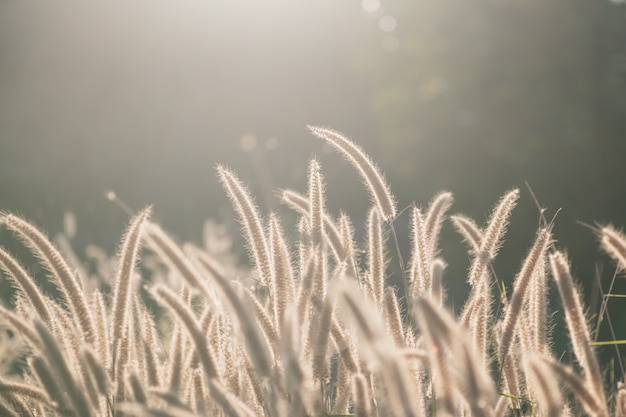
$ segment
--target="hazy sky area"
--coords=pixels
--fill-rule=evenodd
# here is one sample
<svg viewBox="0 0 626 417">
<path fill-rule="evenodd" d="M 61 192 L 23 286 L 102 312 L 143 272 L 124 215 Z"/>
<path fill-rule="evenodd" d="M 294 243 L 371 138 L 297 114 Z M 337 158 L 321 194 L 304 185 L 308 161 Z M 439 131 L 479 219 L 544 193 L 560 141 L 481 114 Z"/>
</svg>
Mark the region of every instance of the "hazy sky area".
<svg viewBox="0 0 626 417">
<path fill-rule="evenodd" d="M 372 131 L 365 87 L 348 63 L 355 33 L 377 23 L 365 19 L 359 3 L 337 7 L 336 2 L 152 1 L 95 3 L 66 2 L 62 4 L 3 2 L 0 6 L 0 128 L 2 163 L 1 186 L 6 208 L 20 208 L 30 215 L 53 221 L 44 211 L 62 206 L 79 211 L 112 207 L 100 198 L 104 190 L 111 188 L 136 209 L 147 203 L 156 203 L 156 213 L 167 218 L 194 210 L 193 227 L 197 227 L 201 217 L 213 214 L 216 209 L 214 167 L 217 162 L 225 162 L 250 179 L 255 170 L 241 146 L 243 136 L 253 135 L 271 158 L 274 152 L 283 156 L 273 161 L 269 175 L 281 175 L 280 186 L 293 186 L 302 180 L 309 153 L 322 147 L 305 132 L 306 123 L 324 124 L 355 133 Z M 284 157 L 297 151 L 297 158 Z"/>
<path fill-rule="evenodd" d="M 112 250 L 129 216 L 102 197 L 106 190 L 114 190 L 134 211 L 154 203 L 155 219 L 181 239 L 200 240 L 202 222 L 209 216 L 228 222 L 233 214 L 214 174 L 216 163 L 226 163 L 250 184 L 264 212 L 279 208 L 276 191 L 284 186 L 304 191 L 308 158 L 319 156 L 326 179 L 329 210 L 335 215 L 344 207 L 360 228 L 369 200 L 351 168 L 305 130 L 307 124 L 330 126 L 347 134 L 369 151 L 388 176 L 402 209 L 413 201 L 424 206 L 438 190 L 448 189 L 457 196 L 453 212 L 465 212 L 481 222 L 501 194 L 513 187 L 522 187 L 521 203 L 513 216 L 509 244 L 502 248 L 503 273 L 510 280 L 534 234 L 539 215 L 523 181 L 528 180 L 551 216 L 562 206 L 555 231 L 562 247 L 569 248 L 577 273 L 591 283 L 595 260 L 602 260 L 594 235 L 575 221 L 626 223 L 626 205 L 624 156 L 626 149 L 626 21 L 623 4 L 578 0 L 362 1 L 246 0 L 167 0 L 30 2 L 2 0 L 0 6 L 0 209 L 18 211 L 53 232 L 60 230 L 65 209 L 76 212 L 80 243 L 93 242 Z M 452 281 L 463 285 L 468 256 L 449 224 L 444 231 L 444 253 L 451 262 Z M 407 237 L 408 215 L 398 220 L 399 236 Z"/>
</svg>

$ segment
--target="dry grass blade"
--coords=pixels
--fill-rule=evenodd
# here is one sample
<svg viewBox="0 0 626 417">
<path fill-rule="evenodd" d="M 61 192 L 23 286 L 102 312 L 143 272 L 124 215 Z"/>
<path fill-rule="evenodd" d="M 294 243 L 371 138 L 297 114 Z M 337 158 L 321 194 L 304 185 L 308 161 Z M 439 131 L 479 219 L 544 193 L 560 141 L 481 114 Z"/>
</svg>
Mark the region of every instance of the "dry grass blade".
<svg viewBox="0 0 626 417">
<path fill-rule="evenodd" d="M 372 161 L 370 157 L 358 146 L 338 132 L 330 129 L 319 127 L 309 126 L 309 130 L 316 136 L 327 141 L 343 154 L 347 160 L 351 162 L 358 171 L 371 194 L 375 203 L 379 210 L 380 214 L 384 220 L 389 221 L 396 217 L 396 206 L 394 198 L 382 174 Z"/>
</svg>

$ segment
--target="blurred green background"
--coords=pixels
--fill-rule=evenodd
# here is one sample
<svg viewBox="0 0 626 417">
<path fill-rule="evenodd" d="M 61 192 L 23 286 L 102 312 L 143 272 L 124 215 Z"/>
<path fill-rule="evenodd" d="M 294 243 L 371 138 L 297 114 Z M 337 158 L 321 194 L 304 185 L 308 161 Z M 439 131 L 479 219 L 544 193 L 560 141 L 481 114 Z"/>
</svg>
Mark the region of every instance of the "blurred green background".
<svg viewBox="0 0 626 417">
<path fill-rule="evenodd" d="M 113 252 L 128 216 L 102 196 L 112 189 L 134 210 L 154 203 L 156 220 L 181 240 L 200 241 L 203 220 L 213 216 L 238 233 L 231 210 L 214 174 L 215 163 L 224 162 L 249 183 L 264 211 L 281 209 L 275 191 L 283 187 L 305 191 L 307 159 L 317 156 L 326 175 L 329 210 L 335 215 L 343 208 L 361 228 L 369 202 L 352 168 L 306 131 L 306 124 L 323 125 L 341 130 L 363 146 L 386 173 L 402 209 L 413 202 L 424 205 L 442 188 L 455 193 L 454 212 L 464 212 L 482 222 L 493 204 L 508 188 L 521 187 L 522 195 L 495 270 L 509 286 L 538 225 L 538 212 L 524 184 L 527 180 L 551 216 L 561 207 L 554 230 L 559 246 L 569 249 L 576 277 L 583 281 L 592 312 L 597 310 L 596 269 L 606 290 L 615 267 L 600 251 L 593 233 L 576 222 L 626 224 L 626 7 L 623 2 L 576 0 L 365 0 L 361 1 L 305 0 L 151 0 L 92 2 L 0 1 L 0 209 L 22 213 L 53 234 L 61 230 L 64 211 L 74 211 L 78 224 L 76 250 L 91 242 Z M 446 225 L 442 244 L 451 303 L 461 305 L 469 257 L 450 225 Z M 626 339 L 623 301 L 609 304 L 621 339 Z M 402 238 L 407 237 L 407 214 L 395 222 Z M 11 236 L 1 230 L 0 241 L 13 246 Z M 620 276 L 616 290 L 626 292 Z"/>
</svg>

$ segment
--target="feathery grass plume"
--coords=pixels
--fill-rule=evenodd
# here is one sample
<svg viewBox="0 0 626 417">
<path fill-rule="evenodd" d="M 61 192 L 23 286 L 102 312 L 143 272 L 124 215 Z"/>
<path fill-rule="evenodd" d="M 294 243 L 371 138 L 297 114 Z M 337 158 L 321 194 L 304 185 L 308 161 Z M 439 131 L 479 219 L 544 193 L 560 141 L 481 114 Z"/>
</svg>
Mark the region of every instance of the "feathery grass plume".
<svg viewBox="0 0 626 417">
<path fill-rule="evenodd" d="M 265 377 L 270 375 L 272 366 L 271 359 L 271 349 L 268 345 L 267 341 L 262 337 L 262 332 L 257 322 L 253 319 L 252 314 L 246 307 L 228 279 L 222 275 L 221 271 L 214 270 L 214 265 L 208 265 L 202 257 L 197 257 L 198 264 L 203 267 L 220 289 L 230 305 L 238 320 L 240 327 L 240 334 L 242 334 L 247 346 L 247 352 L 256 370 L 261 377 Z"/>
<path fill-rule="evenodd" d="M 279 332 L 284 322 L 285 310 L 295 299 L 294 276 L 289 249 L 283 233 L 279 218 L 274 212 L 270 216 L 270 225 L 269 229 L 270 241 L 270 250 L 274 267 L 272 277 L 272 284 L 269 290 L 273 292 L 274 306 L 273 316 Z"/>
<path fill-rule="evenodd" d="M 179 321 L 174 322 L 169 343 L 168 359 L 166 364 L 167 368 L 167 387 L 169 391 L 178 395 L 180 394 L 182 382 L 183 367 L 184 341 L 183 332 Z"/>
<path fill-rule="evenodd" d="M 348 309 L 355 321 L 356 326 L 363 338 L 363 343 L 358 344 L 362 347 L 363 352 L 372 363 L 380 362 L 382 357 L 391 354 L 393 347 L 389 339 L 386 335 L 385 327 L 380 317 L 375 313 L 379 310 L 373 305 L 371 301 L 364 297 L 362 293 L 347 282 L 342 286 L 338 286 L 342 298 L 345 302 Z"/>
<path fill-rule="evenodd" d="M 185 404 L 178 394 L 174 392 L 161 389 L 157 388 L 153 388 L 148 390 L 148 394 L 157 398 L 164 401 L 170 407 L 174 407 L 182 411 L 186 411 L 190 412 L 192 411 L 189 405 Z"/>
<path fill-rule="evenodd" d="M 343 246 L 341 236 L 331 217 L 324 213 L 323 220 L 323 231 L 329 245 L 338 261 L 343 261 L 347 255 Z M 310 217 L 309 206 L 310 206 L 309 199 L 294 191 L 290 190 L 283 190 L 282 195 L 282 201 L 295 211 L 308 218 Z"/>
<path fill-rule="evenodd" d="M 296 304 L 297 305 L 298 323 L 304 323 L 306 318 L 309 299 L 309 294 L 313 286 L 313 282 L 317 272 L 319 259 L 315 256 L 310 256 L 301 262 L 301 266 L 303 266 Z"/>
<path fill-rule="evenodd" d="M 370 363 L 379 370 L 388 398 L 388 405 L 392 414 L 398 417 L 403 416 L 416 416 L 417 414 L 414 403 L 411 398 L 409 391 L 411 385 L 408 371 L 399 361 L 392 344 L 388 341 L 381 318 L 374 314 L 374 308 L 369 301 L 356 290 L 348 285 L 340 289 L 342 297 L 354 319 L 358 328 L 364 339 L 362 344 L 364 353 L 368 354 Z"/>
<path fill-rule="evenodd" d="M 0 307 L 0 318 L 4 319 L 8 324 L 12 327 L 32 346 L 40 351 L 43 349 L 43 346 L 40 339 L 37 335 L 36 331 L 21 317 L 13 312 L 1 306 Z"/>
<path fill-rule="evenodd" d="M 124 368 L 126 364 L 128 364 L 131 359 L 130 338 L 123 338 L 116 341 L 113 341 L 115 345 L 113 366 L 110 370 L 110 376 L 113 381 L 115 381 L 115 390 L 114 395 L 115 402 L 120 403 L 126 401 L 127 399 L 126 381 L 124 377 Z"/>
<path fill-rule="evenodd" d="M 563 304 L 566 322 L 568 329 L 574 352 L 585 374 L 586 383 L 589 385 L 597 397 L 597 401 L 603 404 L 606 402 L 603 385 L 602 377 L 596 357 L 591 346 L 590 333 L 587 326 L 581 303 L 579 294 L 574 285 L 566 255 L 561 252 L 557 251 L 549 256 L 552 274 L 557 284 L 558 290 Z"/>
<path fill-rule="evenodd" d="M 267 389 L 265 388 L 269 385 L 262 386 L 254 367 L 250 361 L 248 356 L 243 357 L 243 373 L 241 386 L 243 387 L 241 391 L 243 394 L 243 398 L 239 397 L 247 406 L 255 412 L 255 415 L 263 415 L 266 408 L 267 401 L 266 398 Z"/>
<path fill-rule="evenodd" d="M 161 381 L 158 364 L 159 362 L 158 356 L 159 346 L 157 338 L 157 332 L 153 317 L 146 312 L 143 318 L 144 322 L 143 328 L 144 332 L 143 339 L 143 343 L 144 355 L 146 359 L 146 373 L 147 383 L 149 387 L 161 386 Z"/>
<path fill-rule="evenodd" d="M 562 380 L 570 389 L 575 396 L 582 404 L 586 412 L 592 416 L 603 417 L 608 417 L 608 410 L 605 402 L 600 399 L 595 391 L 595 387 L 591 386 L 582 378 L 575 374 L 571 368 L 563 365 L 549 357 L 541 357 L 540 361 L 552 371 L 555 376 Z"/>
<path fill-rule="evenodd" d="M 274 356 L 278 356 L 279 350 L 278 342 L 279 340 L 279 335 L 276 329 L 274 322 L 266 310 L 250 289 L 246 288 L 240 283 L 235 281 L 233 284 L 239 294 L 243 294 L 243 296 L 252 307 L 253 310 L 260 328 L 265 336 L 268 344 L 271 348 Z"/>
<path fill-rule="evenodd" d="M 363 374 L 359 373 L 352 375 L 352 393 L 354 401 L 354 417 L 372 417 L 372 402 L 366 378 Z"/>
<path fill-rule="evenodd" d="M 79 353 L 78 357 L 71 359 L 76 376 L 78 384 L 81 385 L 90 403 L 94 410 L 99 410 L 100 403 L 99 392 L 91 372 L 84 356 Z M 94 412 L 98 415 L 98 411 Z"/>
<path fill-rule="evenodd" d="M 52 321 L 51 314 L 48 308 L 47 304 L 53 301 L 43 294 L 35 283 L 34 279 L 27 273 L 17 260 L 0 247 L 0 266 L 6 273 L 18 286 L 21 291 L 26 297 L 34 308 L 38 315 L 48 326 L 52 326 Z"/>
<path fill-rule="evenodd" d="M 161 285 L 157 285 L 151 290 L 155 297 L 163 302 L 175 313 L 187 330 L 190 337 L 194 344 L 205 373 L 210 378 L 219 379 L 220 375 L 218 374 L 214 356 L 208 345 L 207 337 L 202 331 L 201 327 L 190 308 L 174 293 L 169 289 Z"/>
<path fill-rule="evenodd" d="M 4 403 L 4 401 L 0 400 L 0 415 L 7 417 L 19 417 L 9 406 Z"/>
<path fill-rule="evenodd" d="M 328 258 L 323 248 L 318 247 L 311 252 L 316 261 L 316 266 L 313 278 L 310 297 L 318 297 L 321 299 L 325 299 L 327 294 L 327 290 L 329 278 Z"/>
<path fill-rule="evenodd" d="M 142 417 L 199 417 L 190 410 L 175 406 L 169 406 L 165 408 L 156 408 L 137 403 L 128 402 L 117 405 L 117 410 L 127 415 Z"/>
<path fill-rule="evenodd" d="M 142 327 L 148 322 L 144 319 L 147 313 L 145 306 L 141 299 L 138 291 L 135 291 L 132 296 L 131 306 L 132 310 L 131 320 L 132 324 L 132 343 L 134 351 L 134 355 L 133 359 L 141 380 L 146 380 L 146 376 L 147 370 L 145 350 L 143 346 L 145 330 Z"/>
<path fill-rule="evenodd" d="M 514 189 L 504 195 L 497 204 L 490 217 L 485 231 L 481 240 L 479 251 L 476 255 L 470 271 L 469 278 L 470 284 L 474 285 L 480 278 L 490 262 L 494 259 L 498 251 L 500 243 L 506 229 L 512 211 L 516 204 L 519 197 L 519 189 Z"/>
<path fill-rule="evenodd" d="M 389 335 L 391 336 L 397 348 L 403 347 L 405 343 L 404 336 L 404 330 L 401 316 L 398 305 L 398 301 L 394 289 L 390 287 L 385 289 L 384 304 L 384 312 L 385 320 Z"/>
<path fill-rule="evenodd" d="M 473 337 L 474 346 L 480 356 L 483 366 L 487 366 L 489 361 L 489 331 L 491 304 L 489 295 L 482 295 L 477 298 L 473 307 L 473 312 L 470 318 L 469 328 L 471 336 Z"/>
<path fill-rule="evenodd" d="M 201 332 L 209 337 L 213 331 L 213 327 L 215 323 L 216 316 L 210 308 L 206 308 L 202 314 L 199 321 Z M 193 349 L 189 352 L 185 366 L 187 370 L 188 369 L 198 368 L 200 365 L 200 360 L 195 349 Z M 211 345 L 209 344 L 209 345 L 211 349 Z"/>
<path fill-rule="evenodd" d="M 311 133 L 335 147 L 357 169 L 369 191 L 373 200 L 378 209 L 381 216 L 384 220 L 389 221 L 396 217 L 396 206 L 394 198 L 385 180 L 383 175 L 370 158 L 361 148 L 338 132 L 327 128 L 308 126 Z"/>
<path fill-rule="evenodd" d="M 125 374 L 128 381 L 126 384 L 130 386 L 135 402 L 142 404 L 147 404 L 147 396 L 141 381 L 138 375 L 136 370 L 133 365 L 127 365 Z"/>
<path fill-rule="evenodd" d="M 430 267 L 431 287 L 432 299 L 440 304 L 438 305 L 443 305 L 444 297 L 443 277 L 443 273 L 447 266 L 447 264 L 440 258 L 435 258 L 431 263 Z"/>
<path fill-rule="evenodd" d="M 89 347 L 85 347 L 83 350 L 83 356 L 89 369 L 96 383 L 99 393 L 106 397 L 109 393 L 109 381 L 108 376 L 103 365 L 97 357 L 93 350 Z"/>
<path fill-rule="evenodd" d="M 118 267 L 114 287 L 111 315 L 111 330 L 112 340 L 117 340 L 127 336 L 129 322 L 127 316 L 131 300 L 131 283 L 139 250 L 142 234 L 142 229 L 144 222 L 151 216 L 152 207 L 148 206 L 131 220 L 122 240 Z"/>
<path fill-rule="evenodd" d="M 454 199 L 451 192 L 444 191 L 437 194 L 429 204 L 424 222 L 424 227 L 429 244 L 429 252 L 433 257 L 437 250 L 439 240 L 439 236 L 446 211 L 452 206 Z"/>
<path fill-rule="evenodd" d="M 74 378 L 73 373 L 68 364 L 56 340 L 42 322 L 36 319 L 34 322 L 34 326 L 40 338 L 43 345 L 46 357 L 52 368 L 54 373 L 58 374 L 58 381 L 68 394 L 71 404 L 78 415 L 87 417 L 91 415 L 91 408 L 83 391 L 77 384 Z"/>
<path fill-rule="evenodd" d="M 341 360 L 347 370 L 351 373 L 355 373 L 360 372 L 359 365 L 351 344 L 351 340 L 345 333 L 335 318 L 331 324 L 331 336 L 334 342 Z"/>
<path fill-rule="evenodd" d="M 211 398 L 219 405 L 227 417 L 255 417 L 255 413 L 244 403 L 238 398 L 226 390 L 226 388 L 216 380 L 211 379 L 208 383 Z"/>
<path fill-rule="evenodd" d="M 79 280 L 74 274 L 59 252 L 45 235 L 34 226 L 22 219 L 12 214 L 8 214 L 1 219 L 9 229 L 18 235 L 21 240 L 40 258 L 49 270 L 64 296 L 70 308 L 73 317 L 78 323 L 87 343 L 94 345 L 96 341 L 95 325 Z"/>
<path fill-rule="evenodd" d="M 351 373 L 348 371 L 343 362 L 339 361 L 336 368 L 336 376 L 334 384 L 334 391 L 330 395 L 335 397 L 330 408 L 330 414 L 347 414 L 349 413 L 351 397 Z"/>
<path fill-rule="evenodd" d="M 434 377 L 435 390 L 445 413 L 454 415 L 457 406 L 453 394 L 455 387 L 462 393 L 467 403 L 471 407 L 473 415 L 485 416 L 495 408 L 496 398 L 493 382 L 487 372 L 481 365 L 481 361 L 476 358 L 470 342 L 468 336 L 448 312 L 427 298 L 420 297 L 415 300 L 414 311 L 419 327 L 426 335 L 432 348 L 430 349 L 432 373 Z M 452 378 L 450 365 L 454 366 L 459 374 L 456 379 Z M 451 353 L 453 360 L 445 361 L 445 352 Z"/>
<path fill-rule="evenodd" d="M 193 402 L 192 402 L 194 410 L 197 414 L 206 415 L 206 404 L 209 399 L 206 392 L 206 380 L 203 376 L 201 369 L 194 369 L 192 376 L 192 386 Z"/>
<path fill-rule="evenodd" d="M 618 262 L 619 268 L 623 270 L 626 269 L 626 236 L 609 225 L 601 228 L 600 235 L 602 248 L 615 260 Z"/>
<path fill-rule="evenodd" d="M 515 410 L 521 408 L 522 391 L 520 385 L 519 370 L 517 360 L 517 358 L 512 355 L 508 355 L 501 359 L 500 365 L 501 373 L 502 391 L 506 394 L 508 405 L 513 407 Z M 494 348 L 496 352 L 500 350 L 500 345 L 503 323 L 500 319 L 492 328 L 493 338 L 495 344 Z"/>
<path fill-rule="evenodd" d="M 554 378 L 553 373 L 549 372 L 543 364 L 539 356 L 530 355 L 526 360 L 528 368 L 530 372 L 530 382 L 534 388 L 533 391 L 535 394 L 538 407 L 542 414 L 547 417 L 561 417 L 563 410 L 563 399 L 557 382 Z"/>
<path fill-rule="evenodd" d="M 411 223 L 412 236 L 411 237 L 411 250 L 412 256 L 410 273 L 412 286 L 411 291 L 412 297 L 423 296 L 430 296 L 431 286 L 429 264 L 430 255 L 429 250 L 423 215 L 420 209 L 413 205 Z"/>
<path fill-rule="evenodd" d="M 545 254 L 535 270 L 535 276 L 531 281 L 528 315 L 529 329 L 531 333 L 531 339 L 533 351 L 539 353 L 548 353 L 549 349 L 548 320 L 548 292 L 547 273 L 546 269 L 547 263 L 547 257 Z"/>
<path fill-rule="evenodd" d="M 110 349 L 111 347 L 109 335 L 109 328 L 108 313 L 104 301 L 103 295 L 99 289 L 95 289 L 92 293 L 91 298 L 91 305 L 94 312 L 94 319 L 96 327 L 95 328 L 98 334 L 98 345 L 96 348 L 100 359 L 107 368 L 111 366 L 111 358 Z"/>
<path fill-rule="evenodd" d="M 283 377 L 283 385 L 286 393 L 292 396 L 292 411 L 299 412 L 295 415 L 300 415 L 305 412 L 304 408 L 307 403 L 307 388 L 304 383 L 311 381 L 306 376 L 305 371 L 302 366 L 302 362 L 300 359 L 302 350 L 300 341 L 301 337 L 295 306 L 291 305 L 287 311 L 283 334 L 280 340 L 281 352 L 280 356 L 284 370 Z"/>
<path fill-rule="evenodd" d="M 389 404 L 386 404 L 390 409 L 393 415 L 397 417 L 416 417 L 419 415 L 416 409 L 416 404 L 411 394 L 412 390 L 411 381 L 409 377 L 408 369 L 404 365 L 402 358 L 396 355 L 392 355 L 386 358 L 381 368 L 381 373 L 388 399 Z"/>
<path fill-rule="evenodd" d="M 359 279 L 359 270 L 357 266 L 357 257 L 354 242 L 354 229 L 351 220 L 347 214 L 341 213 L 339 221 L 340 225 L 341 240 L 343 249 L 345 252 L 345 256 L 344 261 L 348 264 L 347 272 L 353 275 L 354 279 Z"/>
<path fill-rule="evenodd" d="M 203 277 L 199 273 L 189 259 L 181 249 L 168 234 L 164 232 L 160 226 L 154 223 L 148 222 L 144 228 L 144 236 L 151 249 L 155 251 L 159 256 L 172 271 L 176 271 L 185 281 L 190 287 L 200 291 L 207 301 L 211 303 L 215 306 L 221 305 L 213 293 L 206 287 Z"/>
<path fill-rule="evenodd" d="M 324 208 L 324 183 L 319 164 L 314 158 L 310 163 L 308 176 L 309 184 L 308 188 L 309 200 L 309 212 L 311 235 L 311 239 L 314 247 L 322 245 Z"/>
<path fill-rule="evenodd" d="M 32 415 L 41 416 L 45 415 L 44 406 L 43 404 L 30 401 L 27 402 L 26 400 L 16 394 L 6 393 L 4 396 L 7 401 L 14 412 L 17 413 L 17 416 L 27 416 Z"/>
<path fill-rule="evenodd" d="M 463 215 L 457 214 L 450 217 L 456 229 L 463 237 L 470 247 L 471 252 L 477 254 L 480 249 L 480 244 L 483 236 L 483 232 L 473 219 Z"/>
<path fill-rule="evenodd" d="M 312 367 L 314 378 L 323 383 L 328 376 L 327 355 L 328 342 L 329 342 L 335 307 L 335 302 L 334 297 L 329 297 L 323 301 L 317 298 L 312 299 L 313 304 L 318 314 L 313 321 L 315 323 L 313 336 L 315 341 L 312 351 L 313 361 Z"/>
<path fill-rule="evenodd" d="M 51 401 L 46 392 L 37 387 L 22 382 L 7 380 L 0 377 L 0 395 L 4 395 L 17 396 L 40 403 L 46 406 L 51 406 Z"/>
<path fill-rule="evenodd" d="M 261 218 L 253 199 L 246 188 L 233 172 L 218 164 L 217 169 L 219 178 L 227 194 L 239 216 L 243 226 L 262 284 L 267 286 L 271 281 L 272 269 L 272 262 L 268 247 L 268 242 L 263 229 Z"/>
<path fill-rule="evenodd" d="M 506 311 L 500 345 L 499 356 L 501 360 L 507 355 L 511 346 L 515 333 L 517 324 L 523 313 L 522 308 L 531 284 L 531 280 L 535 275 L 536 269 L 540 264 L 550 244 L 551 230 L 544 228 L 538 231 L 536 239 L 533 245 L 524 261 L 521 269 L 514 282 L 514 291 Z"/>
<path fill-rule="evenodd" d="M 379 213 L 376 207 L 372 207 L 369 211 L 368 216 L 368 255 L 369 273 L 372 284 L 373 284 L 374 298 L 375 303 L 379 310 L 382 310 L 385 284 L 385 272 L 384 249 L 382 227 Z"/>
<path fill-rule="evenodd" d="M 616 417 L 626 417 L 626 389 L 621 381 L 618 385 L 618 390 L 616 395 L 615 404 L 615 413 L 614 413 Z"/>
<path fill-rule="evenodd" d="M 60 413 L 62 416 L 75 417 L 75 413 L 74 408 L 69 399 L 69 395 L 67 391 L 63 390 L 57 379 L 53 373 L 47 361 L 40 356 L 36 355 L 29 358 L 28 362 L 29 366 L 33 371 L 46 391 L 49 398 L 53 400 L 56 404 L 56 411 Z"/>
</svg>

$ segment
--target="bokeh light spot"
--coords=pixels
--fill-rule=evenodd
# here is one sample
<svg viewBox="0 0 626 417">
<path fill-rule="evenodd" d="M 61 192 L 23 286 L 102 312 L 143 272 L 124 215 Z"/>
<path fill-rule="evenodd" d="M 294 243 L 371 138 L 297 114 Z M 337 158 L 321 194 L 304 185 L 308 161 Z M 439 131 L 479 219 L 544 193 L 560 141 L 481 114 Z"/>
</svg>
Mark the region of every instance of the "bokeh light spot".
<svg viewBox="0 0 626 417">
<path fill-rule="evenodd" d="M 397 26 L 397 21 L 394 17 L 389 15 L 385 15 L 379 19 L 379 28 L 384 32 L 391 32 L 395 30 Z"/>
<path fill-rule="evenodd" d="M 362 0 L 362 7 L 365 11 L 369 13 L 373 13 L 377 11 L 380 7 L 381 5 L 379 0 Z"/>
<path fill-rule="evenodd" d="M 242 136 L 240 145 L 241 145 L 242 150 L 246 152 L 250 152 L 254 150 L 256 148 L 257 144 L 257 139 L 255 135 L 251 134 L 247 134 Z"/>
</svg>

